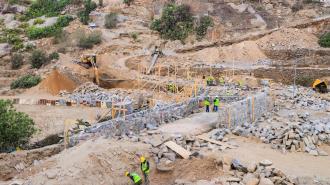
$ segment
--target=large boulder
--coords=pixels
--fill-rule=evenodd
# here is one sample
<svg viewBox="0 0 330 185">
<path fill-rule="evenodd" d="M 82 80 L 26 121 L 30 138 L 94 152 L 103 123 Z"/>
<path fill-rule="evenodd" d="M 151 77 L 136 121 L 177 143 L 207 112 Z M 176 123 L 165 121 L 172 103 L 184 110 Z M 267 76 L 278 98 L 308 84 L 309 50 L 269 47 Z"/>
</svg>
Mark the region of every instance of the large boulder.
<svg viewBox="0 0 330 185">
<path fill-rule="evenodd" d="M 0 58 L 1 58 L 9 54 L 10 54 L 10 52 L 11 48 L 9 44 L 5 43 L 0 43 Z"/>
<path fill-rule="evenodd" d="M 44 27 L 52 26 L 57 22 L 58 18 L 59 17 L 49 17 L 41 16 L 43 17 L 38 17 L 44 20 L 44 23 L 40 24 L 38 24 L 34 25 L 34 23 L 35 19 L 32 19 L 28 21 L 29 25 L 33 26 L 31 25 L 33 25 L 37 27 L 43 28 Z"/>
<path fill-rule="evenodd" d="M 10 5 L 7 3 L 3 5 L 1 9 L 1 13 L 5 14 L 12 13 L 14 14 L 19 13 L 24 13 L 27 9 L 26 7 L 19 5 Z"/>
</svg>

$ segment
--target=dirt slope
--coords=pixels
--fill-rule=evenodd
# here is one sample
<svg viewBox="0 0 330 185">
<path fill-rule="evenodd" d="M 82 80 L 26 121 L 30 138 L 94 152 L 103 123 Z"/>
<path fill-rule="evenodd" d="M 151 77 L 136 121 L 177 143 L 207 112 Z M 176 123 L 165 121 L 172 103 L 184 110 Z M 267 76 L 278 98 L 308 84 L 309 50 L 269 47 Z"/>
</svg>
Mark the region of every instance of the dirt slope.
<svg viewBox="0 0 330 185">
<path fill-rule="evenodd" d="M 56 70 L 54 70 L 40 83 L 39 88 L 39 89 L 44 90 L 49 93 L 53 95 L 58 95 L 58 94 L 61 90 L 65 90 L 69 92 L 72 92 L 77 86 L 71 79 L 66 76 L 62 74 L 58 71 Z"/>
</svg>

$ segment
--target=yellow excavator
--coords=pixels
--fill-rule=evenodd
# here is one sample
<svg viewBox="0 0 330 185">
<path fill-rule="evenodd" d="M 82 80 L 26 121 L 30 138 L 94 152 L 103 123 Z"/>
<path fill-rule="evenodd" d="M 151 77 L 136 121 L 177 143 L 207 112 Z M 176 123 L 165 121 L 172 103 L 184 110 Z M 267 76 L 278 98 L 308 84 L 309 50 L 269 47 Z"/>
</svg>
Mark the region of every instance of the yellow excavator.
<svg viewBox="0 0 330 185">
<path fill-rule="evenodd" d="M 84 54 L 86 55 L 82 55 L 79 62 L 77 63 L 80 65 L 86 68 L 87 69 L 91 68 L 92 67 L 93 67 L 94 73 L 94 82 L 98 85 L 100 84 L 99 77 L 98 67 L 96 63 L 97 59 L 96 54 Z"/>
<path fill-rule="evenodd" d="M 321 93 L 327 93 L 328 91 L 326 82 L 319 79 L 316 79 L 313 84 L 312 86 L 313 90 L 314 90 Z"/>
</svg>

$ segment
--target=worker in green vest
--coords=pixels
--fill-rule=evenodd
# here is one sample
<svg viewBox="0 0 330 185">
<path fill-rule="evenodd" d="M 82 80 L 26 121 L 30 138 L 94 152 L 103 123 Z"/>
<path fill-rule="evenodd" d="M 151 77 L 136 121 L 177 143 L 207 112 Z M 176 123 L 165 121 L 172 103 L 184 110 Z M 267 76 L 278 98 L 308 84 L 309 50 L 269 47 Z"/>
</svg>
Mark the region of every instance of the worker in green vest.
<svg viewBox="0 0 330 185">
<path fill-rule="evenodd" d="M 208 76 L 210 77 L 207 77 L 206 83 L 207 81 L 207 86 L 211 86 L 215 85 L 214 82 L 214 77 L 212 76 Z"/>
<path fill-rule="evenodd" d="M 217 95 L 214 100 L 213 112 L 218 112 L 218 108 L 220 103 L 219 97 Z"/>
<path fill-rule="evenodd" d="M 141 170 L 144 176 L 145 184 L 148 185 L 149 183 L 148 175 L 149 175 L 150 170 L 150 166 L 149 161 L 146 160 L 145 157 L 141 156 L 140 159 L 141 164 L 140 167 L 141 165 Z"/>
<path fill-rule="evenodd" d="M 210 102 L 209 97 L 206 97 L 204 100 L 204 104 L 206 108 L 206 112 L 210 112 L 209 111 Z"/>
<path fill-rule="evenodd" d="M 129 177 L 133 182 L 134 185 L 141 185 L 142 184 L 142 180 L 140 176 L 136 173 L 135 172 L 129 173 L 130 172 L 125 172 L 125 176 Z"/>
<path fill-rule="evenodd" d="M 220 77 L 219 78 L 219 83 L 220 85 L 224 85 L 225 83 L 224 77 L 222 76 Z"/>
</svg>

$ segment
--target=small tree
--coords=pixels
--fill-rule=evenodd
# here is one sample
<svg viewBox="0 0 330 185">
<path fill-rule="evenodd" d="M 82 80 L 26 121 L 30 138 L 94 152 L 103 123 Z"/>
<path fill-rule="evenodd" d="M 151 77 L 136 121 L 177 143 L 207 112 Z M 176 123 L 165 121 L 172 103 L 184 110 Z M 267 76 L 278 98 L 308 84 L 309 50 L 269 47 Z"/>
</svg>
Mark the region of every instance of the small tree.
<svg viewBox="0 0 330 185">
<path fill-rule="evenodd" d="M 127 5 L 128 6 L 130 6 L 133 2 L 133 0 L 123 0 L 123 3 Z"/>
<path fill-rule="evenodd" d="M 319 44 L 321 47 L 325 47 L 329 48 L 330 46 L 330 32 L 327 33 L 321 36 L 319 40 Z"/>
<path fill-rule="evenodd" d="M 117 14 L 115 13 L 110 13 L 106 15 L 105 18 L 105 27 L 108 29 L 115 28 L 117 24 Z"/>
<path fill-rule="evenodd" d="M 60 56 L 59 55 L 57 52 L 54 52 L 49 55 L 49 60 L 58 60 Z"/>
<path fill-rule="evenodd" d="M 134 32 L 130 34 L 131 38 L 133 38 L 134 42 L 136 42 L 138 38 L 138 33 Z"/>
<path fill-rule="evenodd" d="M 35 127 L 34 121 L 26 114 L 21 112 L 17 112 L 14 108 L 12 102 L 8 100 L 0 100 L 0 152 L 6 152 L 13 151 L 17 147 L 24 146 L 22 145 L 27 144 L 29 140 L 32 136 L 37 130 Z"/>
<path fill-rule="evenodd" d="M 22 66 L 24 57 L 22 56 L 24 55 L 18 54 L 17 53 L 15 54 L 11 57 L 11 68 L 14 69 L 18 69 Z"/>
<path fill-rule="evenodd" d="M 97 8 L 97 4 L 94 2 L 90 0 L 84 0 L 84 10 L 83 10 L 78 13 L 78 17 L 79 17 L 81 22 L 86 25 L 87 25 L 90 19 L 89 16 L 90 13 Z"/>
<path fill-rule="evenodd" d="M 197 39 L 200 40 L 206 35 L 207 31 L 208 28 L 212 26 L 213 26 L 213 21 L 211 17 L 207 16 L 202 16 L 204 17 L 201 17 L 199 24 L 196 28 L 196 31 Z"/>
<path fill-rule="evenodd" d="M 29 59 L 32 66 L 32 68 L 36 68 L 38 69 L 43 65 L 47 63 L 48 63 L 48 57 L 47 57 L 45 52 L 40 50 L 34 50 L 31 55 L 30 59 Z"/>
<path fill-rule="evenodd" d="M 157 19 L 153 21 L 151 25 L 151 29 L 158 31 L 163 38 L 173 40 L 183 40 L 187 38 L 189 34 L 193 31 L 193 18 L 190 9 L 191 8 L 187 5 L 181 5 L 169 4 L 165 6 L 160 19 Z"/>
</svg>

